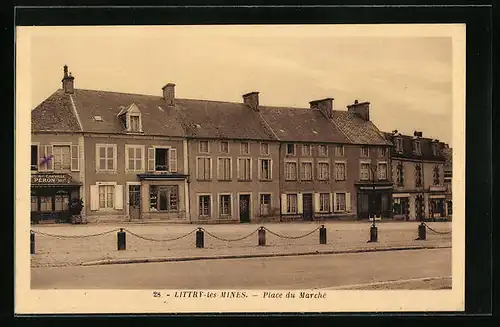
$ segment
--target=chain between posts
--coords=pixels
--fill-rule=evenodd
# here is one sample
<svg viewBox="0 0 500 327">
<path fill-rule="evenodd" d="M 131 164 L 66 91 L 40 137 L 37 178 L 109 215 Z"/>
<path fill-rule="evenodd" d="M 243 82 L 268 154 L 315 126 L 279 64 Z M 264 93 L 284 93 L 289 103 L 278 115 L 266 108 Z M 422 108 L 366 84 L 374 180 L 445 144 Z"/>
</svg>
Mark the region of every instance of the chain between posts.
<svg viewBox="0 0 500 327">
<path fill-rule="evenodd" d="M 425 223 L 423 223 L 429 230 L 437 234 L 451 234 L 452 232 L 453 231 L 441 232 L 436 230 L 432 228 Z"/>
<path fill-rule="evenodd" d="M 46 233 L 38 231 L 32 230 L 30 231 L 36 234 L 50 237 L 61 238 L 83 238 L 100 236 L 112 233 L 119 230 L 118 228 L 116 229 L 111 230 L 104 232 L 95 234 L 77 235 L 59 235 Z"/>
<path fill-rule="evenodd" d="M 220 237 L 217 236 L 209 232 L 202 227 L 199 229 L 202 230 L 208 235 L 214 238 L 222 241 L 231 242 L 239 241 L 247 238 L 251 236 L 257 232 L 260 228 L 259 228 L 255 230 L 249 234 L 243 237 L 235 239 L 227 239 Z"/>
<path fill-rule="evenodd" d="M 144 237 L 134 233 L 127 229 L 122 229 L 125 231 L 138 238 L 149 241 L 158 242 L 162 242 L 175 241 L 186 237 L 192 234 L 198 230 L 198 228 L 197 228 L 188 233 L 169 239 L 156 239 Z"/>
<path fill-rule="evenodd" d="M 263 229 L 267 230 L 269 233 L 281 238 L 290 239 L 298 239 L 306 237 L 312 234 L 321 228 L 322 227 L 318 227 L 314 230 L 303 235 L 297 236 L 287 236 L 281 235 L 277 233 L 273 232 L 266 227 L 263 227 Z"/>
</svg>

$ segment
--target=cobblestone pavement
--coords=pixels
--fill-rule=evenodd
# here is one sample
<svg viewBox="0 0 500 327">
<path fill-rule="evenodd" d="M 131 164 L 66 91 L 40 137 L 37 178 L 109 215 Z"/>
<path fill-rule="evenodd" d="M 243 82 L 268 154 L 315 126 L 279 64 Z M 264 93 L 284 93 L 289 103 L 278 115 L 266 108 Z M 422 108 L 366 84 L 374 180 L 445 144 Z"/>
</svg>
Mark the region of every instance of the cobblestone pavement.
<svg viewBox="0 0 500 327">
<path fill-rule="evenodd" d="M 319 223 L 300 223 L 234 224 L 228 225 L 126 224 L 50 225 L 33 225 L 32 229 L 36 236 L 36 253 L 31 256 L 31 267 L 38 267 L 79 265 L 86 262 L 99 260 L 203 256 L 309 252 L 311 251 L 361 249 L 415 246 L 451 246 L 451 222 L 427 223 L 436 233 L 427 228 L 427 241 L 416 241 L 418 222 L 390 222 L 378 223 L 378 243 L 367 243 L 371 224 L 367 222 L 335 222 L 323 223 L 327 229 L 327 244 L 319 244 Z M 205 237 L 205 246 L 202 250 L 195 247 L 195 232 L 198 227 L 202 227 L 206 230 Z M 117 252 L 117 231 L 123 227 L 126 232 L 126 250 Z M 266 246 L 258 246 L 258 236 L 257 229 L 261 226 L 266 226 Z M 103 234 L 98 236 L 87 235 Z M 226 240 L 242 239 L 237 241 Z"/>
</svg>

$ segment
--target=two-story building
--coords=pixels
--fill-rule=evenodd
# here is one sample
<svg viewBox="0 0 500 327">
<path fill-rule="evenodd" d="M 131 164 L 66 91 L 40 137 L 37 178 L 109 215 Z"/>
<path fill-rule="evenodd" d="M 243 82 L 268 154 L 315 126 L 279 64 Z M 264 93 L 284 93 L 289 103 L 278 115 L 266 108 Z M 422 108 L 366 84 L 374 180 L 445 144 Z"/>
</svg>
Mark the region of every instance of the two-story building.
<svg viewBox="0 0 500 327">
<path fill-rule="evenodd" d="M 392 173 L 394 183 L 393 200 L 393 216 L 397 219 L 415 220 L 444 219 L 447 215 L 445 208 L 446 190 L 444 184 L 444 170 L 445 158 L 443 154 L 444 143 L 434 139 L 422 137 L 422 132 L 415 131 L 413 136 L 403 135 L 396 130 L 391 133 L 385 133 L 387 139 L 394 144 L 391 155 Z"/>
</svg>

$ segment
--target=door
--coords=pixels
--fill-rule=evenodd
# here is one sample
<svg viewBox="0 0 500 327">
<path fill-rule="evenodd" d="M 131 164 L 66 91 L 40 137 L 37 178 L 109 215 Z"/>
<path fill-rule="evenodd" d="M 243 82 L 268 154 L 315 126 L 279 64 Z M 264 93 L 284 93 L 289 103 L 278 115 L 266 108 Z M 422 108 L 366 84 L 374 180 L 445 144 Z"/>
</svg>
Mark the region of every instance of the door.
<svg viewBox="0 0 500 327">
<path fill-rule="evenodd" d="M 129 185 L 129 215 L 130 219 L 139 219 L 140 217 L 140 185 Z"/>
<path fill-rule="evenodd" d="M 240 223 L 246 223 L 250 222 L 250 195 L 240 195 L 239 198 Z"/>
<path fill-rule="evenodd" d="M 303 200 L 303 219 L 306 220 L 313 220 L 313 211 L 312 194 L 303 194 L 302 198 Z"/>
</svg>

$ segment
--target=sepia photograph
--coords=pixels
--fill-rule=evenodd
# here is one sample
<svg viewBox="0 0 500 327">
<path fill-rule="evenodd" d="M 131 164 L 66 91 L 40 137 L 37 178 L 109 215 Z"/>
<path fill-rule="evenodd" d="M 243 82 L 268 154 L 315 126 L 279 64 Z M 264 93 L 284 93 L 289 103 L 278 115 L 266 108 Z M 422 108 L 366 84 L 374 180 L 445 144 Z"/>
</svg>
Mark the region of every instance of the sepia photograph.
<svg viewBox="0 0 500 327">
<path fill-rule="evenodd" d="M 464 310 L 465 258 L 465 25 L 400 25 L 45 26 L 16 28 L 16 305 L 23 313 L 174 312 L 228 312 L 437 311 Z"/>
</svg>

